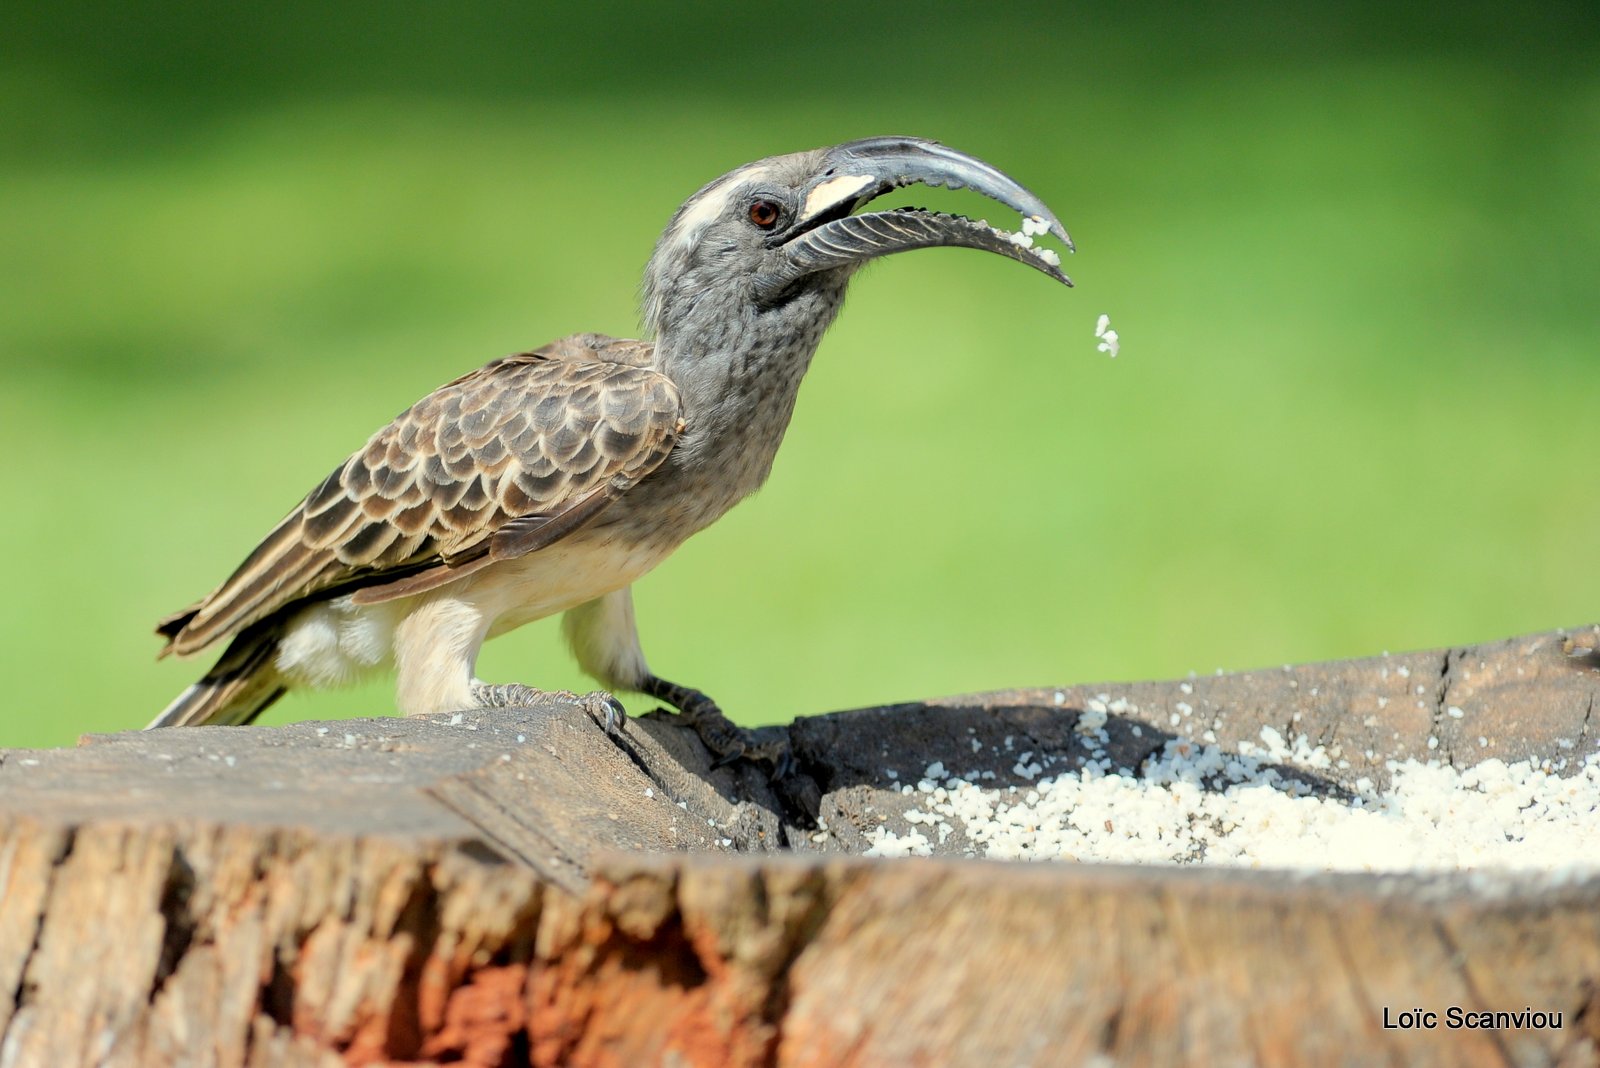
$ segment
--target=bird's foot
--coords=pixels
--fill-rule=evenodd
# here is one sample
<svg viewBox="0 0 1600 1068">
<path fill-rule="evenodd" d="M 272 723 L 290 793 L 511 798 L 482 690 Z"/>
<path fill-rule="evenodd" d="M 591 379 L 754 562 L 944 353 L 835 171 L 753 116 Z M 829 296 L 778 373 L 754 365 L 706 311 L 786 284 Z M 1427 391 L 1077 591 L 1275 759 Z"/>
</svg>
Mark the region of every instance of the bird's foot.
<svg viewBox="0 0 1600 1068">
<path fill-rule="evenodd" d="M 692 727 L 712 756 L 712 771 L 742 759 L 767 765 L 774 781 L 794 774 L 796 763 L 787 740 L 757 743 L 751 732 L 731 722 L 715 702 L 702 692 L 651 676 L 641 692 L 672 705 L 687 724 Z"/>
<path fill-rule="evenodd" d="M 681 716 L 695 731 L 712 756 L 712 770 L 742 759 L 764 765 L 769 769 L 769 780 L 789 820 L 803 827 L 816 827 L 820 813 L 822 797 L 818 783 L 801 769 L 787 738 L 758 743 L 751 732 L 732 723 L 713 700 L 700 692 L 649 675 L 641 691 L 676 708 Z"/>
<path fill-rule="evenodd" d="M 568 691 L 543 691 L 521 684 L 507 684 L 495 685 L 474 681 L 470 693 L 479 707 L 496 708 L 531 707 L 551 698 L 575 704 L 588 715 L 600 722 L 608 734 L 618 733 L 626 717 L 623 707 L 613 696 L 602 691 L 596 691 L 581 695 Z"/>
</svg>

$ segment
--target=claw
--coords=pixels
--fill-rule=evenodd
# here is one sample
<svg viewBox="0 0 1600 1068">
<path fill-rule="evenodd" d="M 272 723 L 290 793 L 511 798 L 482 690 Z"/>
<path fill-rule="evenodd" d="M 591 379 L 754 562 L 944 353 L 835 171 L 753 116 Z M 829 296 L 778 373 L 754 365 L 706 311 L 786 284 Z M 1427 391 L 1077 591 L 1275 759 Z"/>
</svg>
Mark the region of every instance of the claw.
<svg viewBox="0 0 1600 1068">
<path fill-rule="evenodd" d="M 620 734 L 627 717 L 625 709 L 614 696 L 603 691 L 594 691 L 584 695 L 573 697 L 577 704 L 590 716 L 601 721 L 602 729 L 609 735 Z"/>
<path fill-rule="evenodd" d="M 791 777 L 797 772 L 798 764 L 791 746 L 787 744 L 782 744 L 772 760 L 773 769 L 769 779 L 774 782 Z"/>
</svg>

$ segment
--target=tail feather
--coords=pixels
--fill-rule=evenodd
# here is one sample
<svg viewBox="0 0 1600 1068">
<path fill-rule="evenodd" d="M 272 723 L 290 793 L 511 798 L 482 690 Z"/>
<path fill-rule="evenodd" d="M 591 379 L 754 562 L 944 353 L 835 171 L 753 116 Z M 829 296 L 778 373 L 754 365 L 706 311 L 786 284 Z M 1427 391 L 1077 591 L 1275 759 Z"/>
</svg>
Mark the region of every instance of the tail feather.
<svg viewBox="0 0 1600 1068">
<path fill-rule="evenodd" d="M 258 627 L 248 629 L 235 638 L 213 668 L 197 682 L 186 689 L 149 724 L 146 729 L 177 726 L 195 726 L 211 724 L 240 725 L 249 723 L 287 691 L 273 664 L 279 638 L 275 630 Z"/>
<path fill-rule="evenodd" d="M 161 619 L 154 630 L 156 634 L 167 639 L 167 644 L 157 653 L 157 659 L 163 659 L 174 651 L 174 641 L 187 625 L 193 620 L 205 602 L 201 601 Z"/>
</svg>

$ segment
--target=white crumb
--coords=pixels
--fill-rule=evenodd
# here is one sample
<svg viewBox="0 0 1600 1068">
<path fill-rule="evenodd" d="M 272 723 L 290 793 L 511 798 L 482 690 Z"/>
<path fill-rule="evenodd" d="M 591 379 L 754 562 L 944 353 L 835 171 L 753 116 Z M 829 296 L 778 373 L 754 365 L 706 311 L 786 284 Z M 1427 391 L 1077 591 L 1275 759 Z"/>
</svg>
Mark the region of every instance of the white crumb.
<svg viewBox="0 0 1600 1068">
<path fill-rule="evenodd" d="M 1234 752 L 1180 737 L 1168 742 L 1138 769 L 1118 768 L 1103 755 L 1077 771 L 1041 776 L 1040 762 L 1026 754 L 1009 769 L 1023 784 L 996 788 L 977 785 L 994 777 L 992 772 L 946 775 L 938 762 L 927 769 L 938 774 L 904 790 L 919 799 L 904 835 L 879 825 L 867 835 L 873 856 L 929 855 L 936 850 L 997 859 L 1222 865 L 1319 871 L 1420 871 L 1496 869 L 1569 873 L 1600 868 L 1600 751 L 1579 760 L 1506 762 L 1494 757 L 1466 769 L 1412 759 L 1388 762 L 1390 785 L 1380 792 L 1368 776 L 1354 779 L 1352 796 L 1319 796 L 1282 769 L 1324 770 L 1343 760 L 1303 734 L 1289 738 L 1268 726 Z M 1102 744 L 1103 716 L 1088 708 L 1076 727 L 1086 742 Z"/>
<path fill-rule="evenodd" d="M 1110 328 L 1110 320 L 1108 314 L 1101 314 L 1097 321 L 1095 334 L 1097 338 L 1101 339 L 1096 350 L 1108 353 L 1110 357 L 1115 358 L 1118 354 L 1120 347 L 1119 335 L 1116 330 Z"/>
<path fill-rule="evenodd" d="M 1041 216 L 1022 216 L 1021 228 L 1019 232 L 1007 232 L 1003 230 L 995 230 L 998 234 L 1017 247 L 1030 250 L 1038 260 L 1052 268 L 1059 268 L 1061 261 L 1060 254 L 1051 249 L 1035 245 L 1034 238 L 1049 233 L 1051 224 Z"/>
</svg>

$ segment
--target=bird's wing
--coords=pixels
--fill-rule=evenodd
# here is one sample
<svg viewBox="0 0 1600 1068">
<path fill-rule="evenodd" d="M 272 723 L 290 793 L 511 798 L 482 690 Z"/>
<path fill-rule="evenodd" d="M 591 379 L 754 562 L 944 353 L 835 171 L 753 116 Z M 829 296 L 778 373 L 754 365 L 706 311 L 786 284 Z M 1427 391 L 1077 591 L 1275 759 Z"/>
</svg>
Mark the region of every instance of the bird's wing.
<svg viewBox="0 0 1600 1068">
<path fill-rule="evenodd" d="M 156 631 L 170 639 L 164 653 L 189 654 L 304 599 L 353 592 L 359 601 L 375 602 L 434 588 L 494 562 L 538 550 L 584 525 L 666 457 L 681 430 L 679 393 L 669 379 L 647 368 L 648 344 L 583 334 L 530 353 L 500 359 L 437 389 L 384 427 L 305 498 L 259 545 L 229 579 L 203 601 L 160 622 Z"/>
</svg>

